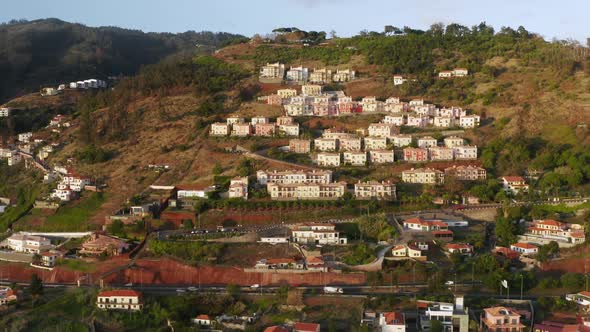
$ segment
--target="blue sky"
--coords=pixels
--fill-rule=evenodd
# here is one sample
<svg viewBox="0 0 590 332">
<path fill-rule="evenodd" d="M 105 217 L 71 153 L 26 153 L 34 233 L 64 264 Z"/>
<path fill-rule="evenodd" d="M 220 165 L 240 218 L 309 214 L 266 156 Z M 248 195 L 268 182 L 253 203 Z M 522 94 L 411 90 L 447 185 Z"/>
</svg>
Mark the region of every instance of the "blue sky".
<svg viewBox="0 0 590 332">
<path fill-rule="evenodd" d="M 266 33 L 277 27 L 293 26 L 306 30 L 335 30 L 340 37 L 355 34 L 364 29 L 382 31 L 384 25 L 407 26 L 424 29 L 434 22 L 450 23 L 455 22 L 469 26 L 485 21 L 498 29 L 502 26 L 524 26 L 530 31 L 539 33 L 547 39 L 555 37 L 560 39 L 573 38 L 584 42 L 590 35 L 590 21 L 587 16 L 590 11 L 590 0 L 395 0 L 194 0 L 168 0 L 164 1 L 144 0 L 60 0 L 50 1 L 28 0 L 3 0 L 0 16 L 0 21 L 23 18 L 32 19 L 52 17 L 93 26 L 111 25 L 148 31 L 165 32 L 180 32 L 188 30 L 205 30 L 234 32 L 250 36 L 256 33 Z"/>
</svg>

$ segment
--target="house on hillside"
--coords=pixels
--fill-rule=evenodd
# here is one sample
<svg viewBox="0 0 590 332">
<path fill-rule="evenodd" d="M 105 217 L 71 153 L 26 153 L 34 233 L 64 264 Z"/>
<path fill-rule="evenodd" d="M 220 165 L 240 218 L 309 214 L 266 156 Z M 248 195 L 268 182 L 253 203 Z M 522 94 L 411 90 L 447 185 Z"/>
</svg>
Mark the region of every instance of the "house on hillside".
<svg viewBox="0 0 590 332">
<path fill-rule="evenodd" d="M 510 245 L 510 249 L 515 251 L 518 252 L 524 256 L 528 256 L 535 255 L 538 253 L 538 247 L 532 244 L 524 242 L 520 242 Z"/>
<path fill-rule="evenodd" d="M 502 187 L 507 193 L 516 194 L 520 192 L 527 192 L 529 188 L 524 178 L 520 176 L 504 176 L 500 178 Z"/>
<path fill-rule="evenodd" d="M 379 315 L 379 324 L 378 324 L 381 328 L 381 332 L 406 332 L 405 314 L 401 312 L 384 312 Z"/>
<path fill-rule="evenodd" d="M 44 237 L 35 235 L 30 235 L 23 233 L 14 233 L 6 240 L 8 248 L 14 251 L 19 252 L 36 254 L 40 254 L 41 252 L 46 251 L 53 248 L 51 244 L 50 240 Z"/>
<path fill-rule="evenodd" d="M 128 289 L 120 290 L 110 290 L 102 291 L 98 294 L 97 299 L 97 306 L 99 309 L 112 310 L 121 310 L 138 311 L 143 308 L 142 294 L 137 291 Z"/>
<path fill-rule="evenodd" d="M 82 245 L 79 253 L 85 255 L 98 256 L 104 254 L 112 256 L 116 256 L 121 254 L 129 249 L 130 245 L 124 241 L 115 237 L 110 236 L 98 233 L 93 233 Z"/>
<path fill-rule="evenodd" d="M 394 246 L 391 250 L 392 255 L 394 259 L 414 259 L 424 261 L 428 258 L 422 255 L 422 251 L 417 247 L 407 244 L 409 245 L 398 245 Z"/>
<path fill-rule="evenodd" d="M 210 326 L 213 324 L 214 320 L 208 315 L 204 314 L 199 314 L 201 315 L 197 315 L 193 320 L 193 323 L 200 326 Z"/>
<path fill-rule="evenodd" d="M 320 324 L 312 323 L 298 322 L 293 325 L 293 332 L 320 332 Z"/>
<path fill-rule="evenodd" d="M 521 316 L 516 310 L 506 307 L 501 306 L 497 307 L 485 308 L 481 318 L 481 322 L 485 331 L 494 332 L 512 331 L 517 332 L 522 332 L 526 326 L 520 322 Z"/>
</svg>

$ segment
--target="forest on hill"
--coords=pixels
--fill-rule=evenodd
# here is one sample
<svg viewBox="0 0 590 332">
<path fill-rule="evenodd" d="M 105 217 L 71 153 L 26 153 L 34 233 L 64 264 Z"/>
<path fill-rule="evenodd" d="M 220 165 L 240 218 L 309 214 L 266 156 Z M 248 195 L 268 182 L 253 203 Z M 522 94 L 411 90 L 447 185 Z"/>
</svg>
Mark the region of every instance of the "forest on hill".
<svg viewBox="0 0 590 332">
<path fill-rule="evenodd" d="M 37 91 L 43 86 L 49 86 L 71 81 L 92 78 L 104 79 L 108 76 L 132 75 L 143 65 L 156 63 L 172 55 L 200 51 L 206 52 L 237 41 L 244 40 L 243 36 L 228 33 L 198 32 L 190 31 L 176 34 L 168 33 L 151 33 L 114 27 L 90 27 L 79 24 L 65 22 L 57 19 L 44 19 L 32 21 L 21 20 L 0 24 L 0 103 L 19 95 Z"/>
</svg>

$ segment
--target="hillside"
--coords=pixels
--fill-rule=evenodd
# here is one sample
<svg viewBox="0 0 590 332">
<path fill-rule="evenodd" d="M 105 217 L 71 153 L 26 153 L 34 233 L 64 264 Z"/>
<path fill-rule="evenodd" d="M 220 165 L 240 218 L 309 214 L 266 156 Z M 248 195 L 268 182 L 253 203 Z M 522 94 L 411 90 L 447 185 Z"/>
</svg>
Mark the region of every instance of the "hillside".
<svg viewBox="0 0 590 332">
<path fill-rule="evenodd" d="M 54 85 L 65 82 L 95 77 L 104 79 L 108 76 L 127 75 L 133 74 L 143 65 L 155 63 L 171 55 L 183 52 L 209 51 L 243 37 L 226 33 L 198 32 L 190 31 L 178 34 L 164 33 L 145 33 L 141 31 L 124 29 L 113 27 L 100 27 L 96 28 L 66 22 L 56 19 L 45 19 L 41 20 L 12 22 L 0 25 L 0 99 L 0 103 L 11 97 L 39 90 L 43 85 Z"/>
<path fill-rule="evenodd" d="M 153 183 L 169 185 L 182 183 L 209 184 L 213 181 L 213 168 L 219 165 L 224 176 L 235 176 L 241 173 L 245 156 L 225 152 L 224 148 L 236 145 L 261 148 L 287 144 L 285 139 L 235 138 L 220 139 L 207 137 L 208 125 L 232 114 L 249 115 L 279 115 L 280 108 L 254 102 L 255 97 L 273 92 L 280 86 L 259 84 L 256 76 L 257 68 L 263 63 L 280 61 L 293 66 L 348 68 L 357 70 L 359 79 L 333 88 L 342 89 L 353 98 L 372 95 L 382 98 L 398 96 L 404 99 L 421 98 L 441 106 L 460 106 L 482 116 L 482 127 L 465 132 L 465 137 L 480 148 L 481 161 L 490 175 L 523 174 L 529 166 L 550 171 L 551 177 L 540 182 L 544 189 L 557 187 L 565 191 L 586 190 L 590 172 L 587 166 L 590 137 L 586 125 L 590 120 L 589 59 L 571 45 L 547 42 L 528 32 L 503 31 L 496 33 L 480 26 L 462 34 L 451 32 L 440 35 L 432 31 L 396 36 L 374 35 L 332 40 L 320 45 L 307 47 L 289 44 L 245 43 L 228 46 L 210 56 L 175 58 L 145 67 L 135 76 L 122 80 L 113 91 L 85 95 L 77 104 L 74 114 L 77 125 L 64 133 L 71 143 L 50 158 L 49 163 L 65 163 L 70 157 L 81 174 L 89 174 L 108 183 L 108 200 L 90 221 L 96 225 L 102 224 L 105 215 L 112 212 Z M 339 118 L 317 120 L 300 120 L 305 128 L 316 128 L 319 121 L 323 126 L 363 127 L 369 119 L 343 120 Z M 437 80 L 437 71 L 466 66 L 472 74 L 465 78 L 449 80 Z M 351 172 L 351 181 L 372 176 L 380 179 L 390 176 L 393 168 L 374 172 Z M 400 86 L 393 85 L 393 74 L 401 74 L 415 80 Z M 148 164 L 169 165 L 170 171 L 160 173 L 146 169 Z M 109 156 L 108 161 L 86 158 L 97 149 Z M 271 167 L 272 162 L 256 160 L 254 169 Z"/>
</svg>

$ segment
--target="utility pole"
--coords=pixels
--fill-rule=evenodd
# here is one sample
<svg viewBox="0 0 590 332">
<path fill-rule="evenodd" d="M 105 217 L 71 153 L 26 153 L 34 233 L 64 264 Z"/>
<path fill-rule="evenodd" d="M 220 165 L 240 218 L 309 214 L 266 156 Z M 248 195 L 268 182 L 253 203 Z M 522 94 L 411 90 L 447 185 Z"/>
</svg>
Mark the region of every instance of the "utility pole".
<svg viewBox="0 0 590 332">
<path fill-rule="evenodd" d="M 522 300 L 522 294 L 524 283 L 524 278 L 521 272 L 520 277 L 520 300 Z"/>
</svg>

